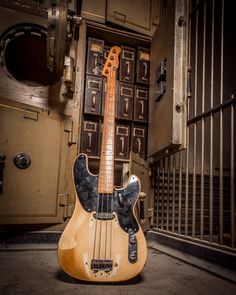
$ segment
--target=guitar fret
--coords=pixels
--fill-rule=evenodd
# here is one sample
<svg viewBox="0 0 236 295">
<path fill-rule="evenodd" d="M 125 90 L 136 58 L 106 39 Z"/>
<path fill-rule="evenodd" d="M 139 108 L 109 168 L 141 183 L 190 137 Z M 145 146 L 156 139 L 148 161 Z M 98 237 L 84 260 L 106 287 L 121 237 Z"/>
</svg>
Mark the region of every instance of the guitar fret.
<svg viewBox="0 0 236 295">
<path fill-rule="evenodd" d="M 115 94 L 116 76 L 108 78 L 107 83 L 107 92 L 105 100 L 104 120 L 103 124 L 102 137 L 102 145 L 100 159 L 99 183 L 98 184 L 99 190 L 106 190 L 113 192 L 114 180 L 114 154 L 115 134 L 114 136 L 115 128 Z"/>
</svg>

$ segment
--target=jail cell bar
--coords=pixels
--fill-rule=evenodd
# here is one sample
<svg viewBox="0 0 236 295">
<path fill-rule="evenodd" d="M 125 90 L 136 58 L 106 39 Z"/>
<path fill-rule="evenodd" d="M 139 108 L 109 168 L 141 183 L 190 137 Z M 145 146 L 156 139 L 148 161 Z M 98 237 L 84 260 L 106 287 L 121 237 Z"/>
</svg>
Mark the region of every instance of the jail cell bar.
<svg viewBox="0 0 236 295">
<path fill-rule="evenodd" d="M 236 58 L 229 56 L 236 48 L 236 41 L 233 42 L 234 48 L 229 49 L 231 44 L 226 40 L 236 36 L 225 37 L 226 27 L 232 25 L 231 13 L 229 4 L 224 1 L 191 1 L 189 17 L 189 42 L 188 65 L 192 73 L 192 91 L 187 100 L 187 127 L 186 131 L 187 141 L 187 148 L 155 162 L 153 166 L 155 205 L 155 229 L 166 234 L 173 234 L 219 247 L 235 247 L 235 159 L 235 108 L 236 96 L 234 95 L 235 83 L 227 77 L 233 76 L 233 68 L 236 64 Z"/>
</svg>

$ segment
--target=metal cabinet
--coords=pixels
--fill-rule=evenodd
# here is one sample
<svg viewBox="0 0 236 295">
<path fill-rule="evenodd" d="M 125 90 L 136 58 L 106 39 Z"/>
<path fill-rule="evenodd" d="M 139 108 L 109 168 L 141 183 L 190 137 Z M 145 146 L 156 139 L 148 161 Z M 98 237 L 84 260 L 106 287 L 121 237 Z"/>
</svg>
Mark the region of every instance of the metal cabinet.
<svg viewBox="0 0 236 295">
<path fill-rule="evenodd" d="M 69 196 L 67 184 L 67 163 L 69 151 L 68 140 L 68 134 L 64 130 L 64 126 L 63 121 L 59 115 L 21 104 L 9 103 L 9 101 L 1 99 L 0 104 L 0 153 L 5 156 L 3 171 L 2 188 L 0 196 L 0 224 L 8 224 L 61 223 L 64 221 L 64 204 L 65 206 Z"/>
<path fill-rule="evenodd" d="M 123 0 L 121 1 L 111 0 L 107 0 L 107 8 L 106 19 L 111 22 L 132 30 L 151 36 L 154 32 L 156 25 L 158 22 L 158 7 L 159 1 L 143 0 L 131 0 L 127 1 Z"/>
<path fill-rule="evenodd" d="M 154 157 L 164 153 L 166 156 L 173 149 L 177 149 L 183 147 L 185 143 L 185 123 L 186 119 L 185 102 L 186 76 L 186 28 L 184 16 L 185 15 L 185 1 L 173 1 L 168 3 L 164 13 L 160 20 L 160 24 L 157 29 L 152 39 L 151 52 L 151 69 L 150 90 L 149 113 L 148 157 Z"/>
</svg>

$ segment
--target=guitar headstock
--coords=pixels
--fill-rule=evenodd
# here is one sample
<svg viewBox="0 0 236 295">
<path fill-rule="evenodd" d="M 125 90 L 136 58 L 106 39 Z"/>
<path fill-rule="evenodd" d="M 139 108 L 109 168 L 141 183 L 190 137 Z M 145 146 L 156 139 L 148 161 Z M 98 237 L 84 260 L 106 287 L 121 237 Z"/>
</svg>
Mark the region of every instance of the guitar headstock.
<svg viewBox="0 0 236 295">
<path fill-rule="evenodd" d="M 110 50 L 106 61 L 102 71 L 102 75 L 108 77 L 110 73 L 111 76 L 113 72 L 114 73 L 116 74 L 116 72 L 119 66 L 119 55 L 121 51 L 121 48 L 117 46 L 112 46 Z"/>
</svg>

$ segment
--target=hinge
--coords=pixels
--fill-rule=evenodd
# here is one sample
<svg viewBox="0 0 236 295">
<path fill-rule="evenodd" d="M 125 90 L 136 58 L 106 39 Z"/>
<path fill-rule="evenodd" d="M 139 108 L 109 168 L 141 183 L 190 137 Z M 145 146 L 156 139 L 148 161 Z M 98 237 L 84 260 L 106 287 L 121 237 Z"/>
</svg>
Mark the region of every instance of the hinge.
<svg viewBox="0 0 236 295">
<path fill-rule="evenodd" d="M 74 206 L 73 205 L 69 205 L 68 203 L 69 199 L 69 193 L 62 193 L 60 194 L 59 195 L 59 205 L 64 207 L 64 211 L 63 216 L 64 218 L 71 217 L 74 209 Z"/>
<path fill-rule="evenodd" d="M 65 120 L 64 121 L 64 131 L 67 132 L 68 132 L 68 144 L 76 144 L 78 140 L 78 135 L 75 131 L 74 128 L 74 124 L 73 120 L 67 119 Z"/>
</svg>

